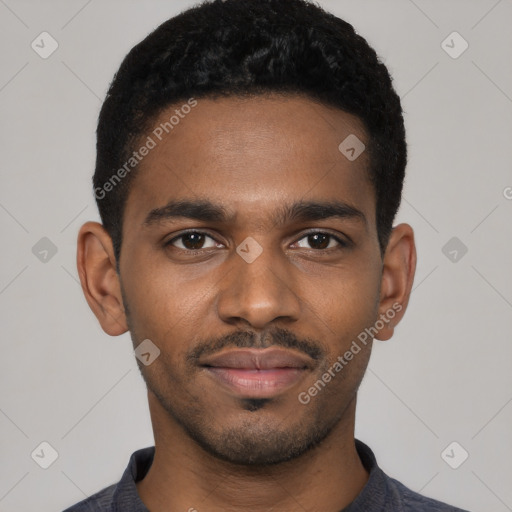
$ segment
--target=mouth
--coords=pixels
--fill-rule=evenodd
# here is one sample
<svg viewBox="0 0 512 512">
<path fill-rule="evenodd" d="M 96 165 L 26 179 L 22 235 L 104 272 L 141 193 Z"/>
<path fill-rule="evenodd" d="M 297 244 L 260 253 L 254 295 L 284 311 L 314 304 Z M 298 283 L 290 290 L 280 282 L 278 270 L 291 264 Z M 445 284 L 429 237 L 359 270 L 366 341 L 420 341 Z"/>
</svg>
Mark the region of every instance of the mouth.
<svg viewBox="0 0 512 512">
<path fill-rule="evenodd" d="M 230 350 L 210 357 L 201 362 L 201 365 L 216 382 L 235 395 L 244 398 L 269 398 L 283 393 L 303 379 L 307 372 L 313 368 L 313 361 L 309 357 L 287 349 L 274 348 L 266 349 L 240 349 Z"/>
</svg>

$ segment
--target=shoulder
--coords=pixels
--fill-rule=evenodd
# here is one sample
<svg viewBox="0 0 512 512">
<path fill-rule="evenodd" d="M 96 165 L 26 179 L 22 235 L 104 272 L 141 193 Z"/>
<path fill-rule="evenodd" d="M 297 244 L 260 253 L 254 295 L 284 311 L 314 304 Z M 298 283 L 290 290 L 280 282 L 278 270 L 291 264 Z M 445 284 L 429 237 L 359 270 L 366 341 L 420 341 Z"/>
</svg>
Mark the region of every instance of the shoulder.
<svg viewBox="0 0 512 512">
<path fill-rule="evenodd" d="M 155 446 L 140 449 L 132 453 L 128 464 L 119 482 L 112 484 L 96 493 L 68 508 L 63 512 L 110 512 L 121 511 L 125 512 L 129 511 L 148 512 L 140 498 L 137 491 L 136 482 L 144 478 L 152 463 L 155 451 Z"/>
<path fill-rule="evenodd" d="M 113 484 L 96 493 L 70 507 L 64 510 L 63 512 L 108 512 L 112 510 L 113 496 L 117 486 L 117 484 Z"/>
<path fill-rule="evenodd" d="M 420 511 L 427 512 L 469 512 L 464 510 L 421 495 L 413 491 L 397 480 L 392 478 L 388 477 L 390 486 L 399 498 L 403 508 L 403 512 L 416 512 Z"/>
<path fill-rule="evenodd" d="M 350 512 L 376 510 L 399 512 L 469 512 L 461 509 L 424 496 L 412 490 L 397 480 L 389 476 L 378 466 L 376 458 L 373 452 L 367 445 L 356 439 L 356 448 L 364 466 L 369 473 L 369 479 L 365 487 L 357 498 L 344 512 Z"/>
</svg>

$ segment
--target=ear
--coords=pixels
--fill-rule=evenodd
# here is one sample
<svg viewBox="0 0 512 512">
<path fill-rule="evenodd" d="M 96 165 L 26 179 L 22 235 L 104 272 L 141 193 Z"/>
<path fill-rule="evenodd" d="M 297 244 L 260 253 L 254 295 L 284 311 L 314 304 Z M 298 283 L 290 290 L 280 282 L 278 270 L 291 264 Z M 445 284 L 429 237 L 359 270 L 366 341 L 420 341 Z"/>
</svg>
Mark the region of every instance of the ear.
<svg viewBox="0 0 512 512">
<path fill-rule="evenodd" d="M 393 228 L 384 256 L 379 306 L 379 318 L 384 325 L 374 337 L 379 340 L 389 340 L 393 335 L 394 329 L 405 313 L 411 292 L 416 266 L 416 252 L 413 229 L 407 224 L 401 224 Z"/>
<path fill-rule="evenodd" d="M 128 330 L 125 312 L 123 304 L 119 277 L 116 271 L 116 264 L 112 241 L 110 236 L 102 225 L 96 222 L 88 222 L 81 227 L 78 235 L 77 248 L 77 266 L 83 292 L 89 305 L 105 332 L 113 337 L 124 333 Z"/>
</svg>

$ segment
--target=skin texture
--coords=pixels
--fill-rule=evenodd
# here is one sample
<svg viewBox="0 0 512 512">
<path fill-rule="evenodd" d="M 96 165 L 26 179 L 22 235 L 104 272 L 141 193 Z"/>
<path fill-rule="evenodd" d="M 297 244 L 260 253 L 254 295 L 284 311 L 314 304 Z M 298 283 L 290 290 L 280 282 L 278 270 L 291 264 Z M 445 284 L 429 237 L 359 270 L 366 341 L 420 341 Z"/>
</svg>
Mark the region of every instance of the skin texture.
<svg viewBox="0 0 512 512">
<path fill-rule="evenodd" d="M 413 232 L 408 224 L 395 225 L 383 258 L 379 249 L 375 217 L 375 196 L 367 171 L 367 153 L 350 162 L 337 147 L 351 133 L 367 144 L 367 136 L 358 118 L 305 97 L 272 95 L 267 97 L 203 99 L 140 163 L 126 204 L 119 275 L 116 271 L 112 241 L 100 223 L 88 222 L 79 230 L 77 263 L 85 297 L 105 332 L 115 337 L 129 330 L 135 346 L 147 338 L 160 348 L 160 355 L 148 366 L 138 363 L 146 383 L 156 449 L 153 465 L 137 487 L 142 500 L 152 512 L 167 510 L 308 511 L 339 511 L 357 496 L 369 478 L 354 448 L 354 425 L 357 389 L 363 377 L 371 351 L 371 341 L 305 405 L 298 400 L 349 348 L 358 335 L 398 304 L 401 308 L 375 337 L 387 341 L 406 310 L 417 262 Z M 309 364 L 295 383 L 265 400 L 247 400 L 218 382 L 195 355 L 223 353 L 237 346 L 259 348 L 278 346 L 305 357 Z M 185 218 L 160 219 L 148 225 L 143 224 L 149 212 L 172 201 L 202 199 L 225 207 L 228 221 L 208 221 Z M 296 201 L 343 202 L 365 215 L 279 222 L 275 214 Z M 261 246 L 262 253 L 249 264 L 235 249 L 250 236 Z M 205 234 L 206 238 L 175 238 L 190 228 Z M 312 239 L 310 230 L 339 237 L 344 245 L 331 238 Z M 171 116 L 175 106 L 165 110 L 155 125 Z"/>
</svg>

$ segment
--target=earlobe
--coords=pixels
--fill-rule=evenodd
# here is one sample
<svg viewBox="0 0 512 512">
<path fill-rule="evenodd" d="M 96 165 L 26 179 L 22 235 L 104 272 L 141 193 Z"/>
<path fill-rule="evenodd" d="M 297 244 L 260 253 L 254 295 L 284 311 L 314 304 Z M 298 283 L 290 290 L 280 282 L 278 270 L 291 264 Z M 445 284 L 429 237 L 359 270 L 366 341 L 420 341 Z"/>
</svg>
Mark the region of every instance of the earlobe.
<svg viewBox="0 0 512 512">
<path fill-rule="evenodd" d="M 80 228 L 77 243 L 77 266 L 83 292 L 90 307 L 106 333 L 112 336 L 116 336 L 122 334 L 128 330 L 122 298 L 120 283 L 116 270 L 116 265 L 112 242 L 111 238 L 103 226 L 96 222 L 88 222 Z"/>
<path fill-rule="evenodd" d="M 387 340 L 392 337 L 394 329 L 403 316 L 407 307 L 413 284 L 416 267 L 416 251 L 412 227 L 407 224 L 400 224 L 393 229 L 384 255 L 379 306 L 379 318 L 384 326 L 379 331 L 375 338 L 379 340 Z"/>
</svg>

